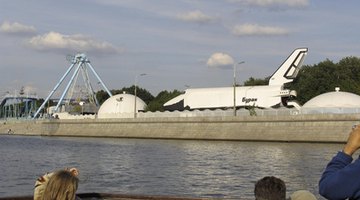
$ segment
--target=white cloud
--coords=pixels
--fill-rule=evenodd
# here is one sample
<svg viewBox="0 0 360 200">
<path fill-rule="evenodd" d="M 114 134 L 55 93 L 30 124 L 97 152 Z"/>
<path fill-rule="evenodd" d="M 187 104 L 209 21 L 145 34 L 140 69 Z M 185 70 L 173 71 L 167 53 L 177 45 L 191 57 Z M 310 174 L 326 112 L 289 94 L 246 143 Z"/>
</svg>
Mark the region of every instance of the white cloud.
<svg viewBox="0 0 360 200">
<path fill-rule="evenodd" d="M 285 29 L 280 27 L 262 26 L 255 24 L 245 24 L 243 25 L 239 25 L 235 26 L 232 30 L 232 34 L 236 36 L 268 36 L 281 35 L 285 35 L 289 33 L 289 31 Z"/>
<path fill-rule="evenodd" d="M 11 34 L 32 34 L 36 32 L 36 31 L 35 27 L 31 26 L 24 25 L 17 22 L 9 23 L 11 22 L 6 21 L 2 23 L 0 27 L 0 32 Z"/>
<path fill-rule="evenodd" d="M 28 45 L 33 48 L 37 50 L 44 51 L 65 51 L 88 52 L 94 52 L 104 54 L 115 54 L 121 52 L 121 50 L 113 45 L 107 42 L 96 41 L 91 37 L 79 34 L 71 35 L 65 35 L 55 32 L 50 32 L 43 35 L 39 35 L 32 38 L 28 41 Z"/>
<path fill-rule="evenodd" d="M 272 8 L 275 7 L 279 7 L 298 8 L 307 7 L 309 4 L 309 0 L 230 0 L 228 1 L 241 3 L 246 5 L 262 7 L 268 7 Z"/>
<path fill-rule="evenodd" d="M 204 13 L 198 10 L 194 11 L 193 11 L 185 13 L 179 14 L 177 17 L 178 19 L 189 22 L 202 23 L 209 23 L 215 20 L 215 18 L 204 14 Z"/>
<path fill-rule="evenodd" d="M 234 62 L 233 58 L 229 55 L 225 53 L 218 52 L 211 55 L 207 62 L 207 66 L 209 67 L 220 68 L 228 68 L 234 64 Z"/>
</svg>

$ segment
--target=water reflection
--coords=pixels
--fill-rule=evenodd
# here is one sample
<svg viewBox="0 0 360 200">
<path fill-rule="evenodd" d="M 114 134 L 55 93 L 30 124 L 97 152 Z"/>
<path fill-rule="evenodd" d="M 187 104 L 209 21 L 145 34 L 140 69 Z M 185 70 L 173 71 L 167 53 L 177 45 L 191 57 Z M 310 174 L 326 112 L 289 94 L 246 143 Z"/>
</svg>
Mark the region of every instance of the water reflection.
<svg viewBox="0 0 360 200">
<path fill-rule="evenodd" d="M 246 198 L 253 199 L 253 189 L 255 181 L 265 176 L 272 175 L 282 178 L 286 182 L 289 193 L 299 189 L 307 189 L 317 194 L 318 180 L 325 165 L 342 145 L 338 144 L 275 143 L 202 141 L 160 140 L 118 139 L 36 137 L 0 136 L 1 163 L 0 188 L 0 196 L 5 196 L 31 194 L 35 178 L 45 172 L 68 166 L 77 166 L 80 170 L 80 182 L 79 192 L 108 192 L 133 194 L 174 195 L 200 197 Z"/>
</svg>

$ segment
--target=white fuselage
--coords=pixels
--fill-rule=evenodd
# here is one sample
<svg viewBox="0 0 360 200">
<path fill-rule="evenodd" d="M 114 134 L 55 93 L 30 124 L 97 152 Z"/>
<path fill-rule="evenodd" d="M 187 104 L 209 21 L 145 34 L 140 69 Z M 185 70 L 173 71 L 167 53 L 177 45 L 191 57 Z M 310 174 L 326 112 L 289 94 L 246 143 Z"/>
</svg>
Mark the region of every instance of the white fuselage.
<svg viewBox="0 0 360 200">
<path fill-rule="evenodd" d="M 235 101 L 237 107 L 253 106 L 267 108 L 281 104 L 281 97 L 290 96 L 290 90 L 284 90 L 281 85 L 277 86 L 271 86 L 268 85 L 264 86 L 256 86 L 236 87 L 236 97 Z M 232 107 L 234 104 L 234 96 L 233 87 L 221 87 L 217 88 L 210 88 L 188 89 L 186 91 L 183 95 L 184 103 L 184 107 L 188 106 L 190 109 L 207 108 Z"/>
</svg>

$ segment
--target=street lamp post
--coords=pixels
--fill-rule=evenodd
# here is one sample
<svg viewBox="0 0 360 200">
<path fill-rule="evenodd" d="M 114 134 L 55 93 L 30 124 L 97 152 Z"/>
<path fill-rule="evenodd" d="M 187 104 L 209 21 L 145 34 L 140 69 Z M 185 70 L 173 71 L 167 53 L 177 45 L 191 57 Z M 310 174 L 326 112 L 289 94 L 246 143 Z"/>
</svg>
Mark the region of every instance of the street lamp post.
<svg viewBox="0 0 360 200">
<path fill-rule="evenodd" d="M 81 114 L 84 115 L 84 112 L 83 114 L 84 110 L 84 103 L 86 102 L 80 101 L 79 104 L 81 107 Z"/>
<path fill-rule="evenodd" d="M 137 118 L 137 111 L 136 107 L 137 109 L 136 105 L 137 93 L 137 86 L 138 76 L 144 76 L 147 74 L 143 73 L 141 74 L 139 74 L 135 76 L 134 91 L 134 97 L 135 95 L 134 100 L 134 118 Z"/>
<path fill-rule="evenodd" d="M 233 108 L 234 116 L 236 116 L 236 66 L 242 64 L 246 62 L 244 61 L 240 61 L 242 62 L 234 63 L 233 68 Z"/>
</svg>

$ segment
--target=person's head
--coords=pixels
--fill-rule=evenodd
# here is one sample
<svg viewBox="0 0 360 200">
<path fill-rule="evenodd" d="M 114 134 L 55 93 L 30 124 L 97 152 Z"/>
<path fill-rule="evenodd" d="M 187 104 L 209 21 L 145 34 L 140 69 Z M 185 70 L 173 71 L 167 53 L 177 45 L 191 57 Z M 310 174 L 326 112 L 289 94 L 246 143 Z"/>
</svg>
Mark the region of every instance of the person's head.
<svg viewBox="0 0 360 200">
<path fill-rule="evenodd" d="M 45 190 L 43 194 L 43 200 L 75 200 L 75 194 L 77 190 L 78 186 L 79 179 L 71 172 L 68 170 L 59 170 L 53 174 L 46 185 Z"/>
<path fill-rule="evenodd" d="M 286 186 L 284 182 L 280 179 L 273 176 L 266 176 L 256 182 L 254 191 L 255 197 L 256 200 L 285 200 L 286 198 Z"/>
<path fill-rule="evenodd" d="M 310 192 L 306 190 L 301 190 L 294 192 L 290 197 L 291 200 L 317 200 L 317 199 L 314 194 L 313 194 Z"/>
</svg>

